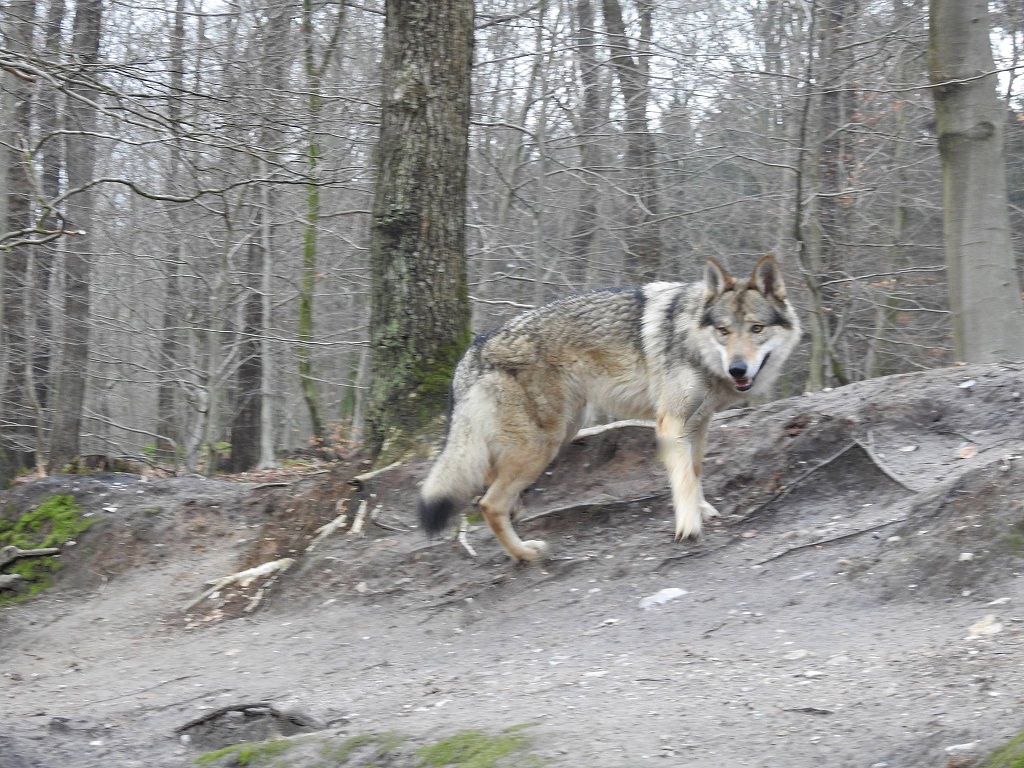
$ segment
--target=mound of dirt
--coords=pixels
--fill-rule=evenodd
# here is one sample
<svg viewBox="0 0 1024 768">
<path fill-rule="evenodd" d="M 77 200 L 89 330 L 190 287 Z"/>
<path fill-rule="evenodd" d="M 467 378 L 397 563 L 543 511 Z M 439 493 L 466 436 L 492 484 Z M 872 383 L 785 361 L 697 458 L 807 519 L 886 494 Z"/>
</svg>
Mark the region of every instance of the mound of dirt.
<svg viewBox="0 0 1024 768">
<path fill-rule="evenodd" d="M 415 519 L 416 488 L 430 464 L 400 465 L 375 474 L 357 460 L 284 484 L 106 474 L 48 479 L 2 492 L 0 503 L 13 512 L 29 509 L 54 493 L 71 493 L 97 522 L 65 550 L 55 589 L 0 613 L 0 668 L 11 694 L 0 703 L 1 768 L 186 765 L 205 754 L 210 765 L 249 765 L 420 766 L 439 753 L 453 765 L 475 749 L 497 766 L 527 764 L 629 768 L 663 757 L 693 766 L 971 766 L 1023 726 L 1024 636 L 1023 375 L 1015 366 L 968 366 L 884 379 L 721 414 L 714 420 L 704 476 L 706 495 L 722 512 L 699 542 L 673 542 L 673 513 L 650 427 L 631 425 L 591 431 L 572 443 L 525 496 L 520 534 L 549 541 L 554 557 L 536 567 L 511 564 L 481 521 L 470 514 L 463 539 L 426 540 Z M 232 749 L 234 743 L 268 740 L 263 746 Z"/>
</svg>

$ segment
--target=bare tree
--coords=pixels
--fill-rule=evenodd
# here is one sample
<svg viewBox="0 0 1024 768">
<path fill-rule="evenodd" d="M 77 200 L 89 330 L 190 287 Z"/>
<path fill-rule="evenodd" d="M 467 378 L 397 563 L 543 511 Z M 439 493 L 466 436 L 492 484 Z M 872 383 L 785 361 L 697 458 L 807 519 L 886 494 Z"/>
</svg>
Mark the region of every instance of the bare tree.
<svg viewBox="0 0 1024 768">
<path fill-rule="evenodd" d="M 635 51 L 626 32 L 620 3 L 616 0 L 601 0 L 610 49 L 612 53 L 611 62 L 617 76 L 624 101 L 626 150 L 624 160 L 629 198 L 627 202 L 626 257 L 627 279 L 631 282 L 646 282 L 657 278 L 662 272 L 662 242 L 658 223 L 659 217 L 658 187 L 655 156 L 655 144 L 648 123 L 647 112 L 650 99 L 648 51 L 651 39 L 654 3 L 649 0 L 638 0 L 640 31 L 638 44 Z"/>
<path fill-rule="evenodd" d="M 51 434 L 48 468 L 52 473 L 78 455 L 89 355 L 90 286 L 94 241 L 91 231 L 94 217 L 92 188 L 96 159 L 96 100 L 95 67 L 99 54 L 103 0 L 78 0 L 75 13 L 72 47 L 77 69 L 68 86 L 67 122 L 70 130 L 67 137 L 67 170 L 68 186 L 72 193 L 65 203 L 65 223 L 75 234 L 66 241 L 64 275 L 64 316 L 60 363 L 54 405 L 54 420 Z"/>
<path fill-rule="evenodd" d="M 996 92 L 997 83 L 991 45 L 987 0 L 930 0 L 929 64 L 943 172 L 944 238 L 956 358 L 976 362 L 1024 359 L 1024 308 L 1011 245 L 1008 212 L 1003 140 L 1006 111 Z"/>
<path fill-rule="evenodd" d="M 367 421 L 367 446 L 382 459 L 408 451 L 422 431 L 443 411 L 452 370 L 469 340 L 469 316 L 465 248 L 466 185 L 474 8 L 472 0 L 387 0 L 385 24 L 381 124 L 371 240 L 372 295 L 370 337 L 373 354 Z"/>
<path fill-rule="evenodd" d="M 2 253 L 2 335 L 0 341 L 5 358 L 2 393 L 0 400 L 0 483 L 35 464 L 37 416 L 31 403 L 30 370 L 31 363 L 29 317 L 31 298 L 28 294 L 31 239 L 22 237 L 5 247 Z M 6 227 L 9 232 L 26 234 L 34 230 L 33 193 L 34 182 L 31 161 L 32 96 L 35 79 L 27 68 L 7 67 L 3 73 L 6 94 L 10 104 L 9 122 L 4 140 L 4 167 L 6 179 Z M 17 0 L 9 3 L 5 13 L 4 44 L 14 55 L 27 59 L 32 54 L 36 5 L 34 0 Z"/>
</svg>

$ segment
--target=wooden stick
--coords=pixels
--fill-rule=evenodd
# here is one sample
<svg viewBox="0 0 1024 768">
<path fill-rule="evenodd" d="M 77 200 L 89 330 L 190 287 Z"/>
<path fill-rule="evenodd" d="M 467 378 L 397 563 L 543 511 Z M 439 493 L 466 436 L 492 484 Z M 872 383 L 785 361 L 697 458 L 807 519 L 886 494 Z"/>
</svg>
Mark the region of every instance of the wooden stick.
<svg viewBox="0 0 1024 768">
<path fill-rule="evenodd" d="M 13 545 L 9 545 L 0 549 L 0 568 L 20 558 L 48 556 L 60 554 L 61 548 L 43 548 L 39 549 L 23 550 Z"/>
</svg>

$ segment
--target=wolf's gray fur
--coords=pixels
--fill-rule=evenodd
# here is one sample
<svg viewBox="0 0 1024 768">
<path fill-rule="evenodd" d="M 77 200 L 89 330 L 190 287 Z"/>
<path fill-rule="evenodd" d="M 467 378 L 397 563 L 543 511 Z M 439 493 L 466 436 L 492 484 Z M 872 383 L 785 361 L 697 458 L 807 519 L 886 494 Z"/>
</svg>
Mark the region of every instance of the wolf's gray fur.
<svg viewBox="0 0 1024 768">
<path fill-rule="evenodd" d="M 702 283 L 656 283 L 632 288 L 599 290 L 565 298 L 522 314 L 473 342 L 456 368 L 452 386 L 453 405 L 446 445 L 423 485 L 420 501 L 420 518 L 428 533 L 439 533 L 454 514 L 486 487 L 480 506 L 483 515 L 509 556 L 530 561 L 544 553 L 544 542 L 520 540 L 511 526 L 510 515 L 522 491 L 538 477 L 562 445 L 573 438 L 591 408 L 621 418 L 654 418 L 673 493 L 677 538 L 700 535 L 703 520 L 717 513 L 704 498 L 699 479 L 710 415 L 746 396 L 766 392 L 800 337 L 799 321 L 789 301 L 775 260 L 764 256 L 747 281 L 738 281 L 710 259 Z"/>
</svg>

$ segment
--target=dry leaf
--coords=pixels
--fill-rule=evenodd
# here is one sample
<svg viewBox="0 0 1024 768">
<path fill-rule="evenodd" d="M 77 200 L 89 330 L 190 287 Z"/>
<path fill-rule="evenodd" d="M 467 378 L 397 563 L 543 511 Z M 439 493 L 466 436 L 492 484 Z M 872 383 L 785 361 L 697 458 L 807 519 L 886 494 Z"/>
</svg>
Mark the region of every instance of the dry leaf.
<svg viewBox="0 0 1024 768">
<path fill-rule="evenodd" d="M 961 459 L 968 459 L 977 455 L 978 449 L 976 445 L 965 443 L 960 446 L 957 451 L 957 456 Z"/>
</svg>

